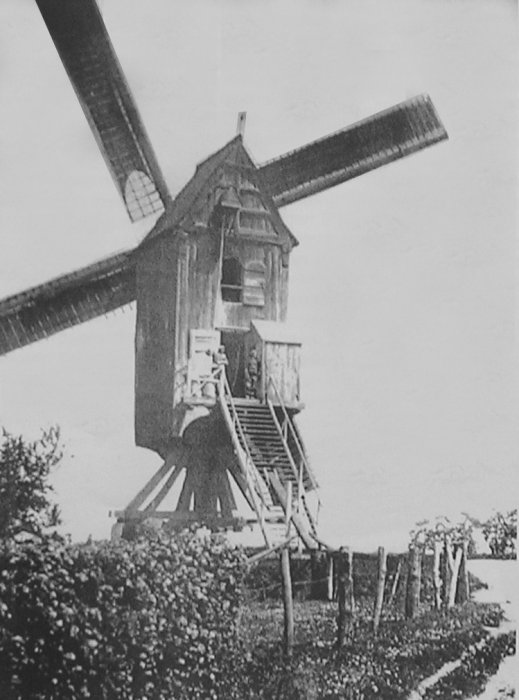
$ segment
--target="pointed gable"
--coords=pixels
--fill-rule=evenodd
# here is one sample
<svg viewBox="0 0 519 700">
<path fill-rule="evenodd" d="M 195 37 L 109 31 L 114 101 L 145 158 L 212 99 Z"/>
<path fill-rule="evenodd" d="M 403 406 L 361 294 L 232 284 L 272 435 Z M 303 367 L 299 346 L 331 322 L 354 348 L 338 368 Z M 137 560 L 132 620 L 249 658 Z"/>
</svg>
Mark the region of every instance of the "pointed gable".
<svg viewBox="0 0 519 700">
<path fill-rule="evenodd" d="M 261 186 L 261 180 L 256 166 L 243 144 L 241 135 L 238 135 L 219 150 L 197 165 L 194 175 L 177 195 L 152 231 L 143 240 L 142 245 L 164 234 L 180 228 L 188 230 L 209 226 L 211 215 L 221 201 L 231 202 L 237 213 L 236 224 L 234 234 L 277 242 L 285 248 L 291 248 L 299 243 L 284 223 L 271 197 Z"/>
</svg>

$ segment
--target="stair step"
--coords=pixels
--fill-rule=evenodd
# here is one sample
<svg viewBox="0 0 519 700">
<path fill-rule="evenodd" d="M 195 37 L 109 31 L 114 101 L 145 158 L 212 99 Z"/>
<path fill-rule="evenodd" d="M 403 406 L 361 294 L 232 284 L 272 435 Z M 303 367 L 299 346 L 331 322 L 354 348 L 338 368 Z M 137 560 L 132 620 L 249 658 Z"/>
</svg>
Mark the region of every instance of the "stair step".
<svg viewBox="0 0 519 700">
<path fill-rule="evenodd" d="M 271 452 L 264 450 L 258 450 L 253 452 L 257 453 L 256 454 L 258 459 L 263 461 L 272 460 L 276 460 L 276 463 L 284 463 L 290 466 L 291 462 L 283 453 L 277 452 Z"/>
<path fill-rule="evenodd" d="M 293 474 L 290 464 L 279 462 L 281 461 L 265 460 L 260 459 L 256 460 L 257 469 L 265 469 L 271 471 L 275 469 L 290 472 L 288 473 Z"/>
<path fill-rule="evenodd" d="M 263 426 L 253 425 L 255 426 L 248 426 L 242 424 L 242 428 L 245 433 L 258 434 L 260 435 L 266 433 L 264 434 L 275 436 L 279 439 L 279 434 L 275 428 L 267 425 Z"/>
<path fill-rule="evenodd" d="M 269 407 L 263 404 L 258 404 L 260 403 L 254 404 L 253 403 L 247 404 L 236 404 L 235 402 L 234 406 L 238 412 L 270 412 Z"/>
<path fill-rule="evenodd" d="M 249 416 L 239 416 L 242 423 L 246 425 L 270 425 L 274 426 L 273 421 L 267 416 L 260 416 L 255 417 Z"/>
</svg>

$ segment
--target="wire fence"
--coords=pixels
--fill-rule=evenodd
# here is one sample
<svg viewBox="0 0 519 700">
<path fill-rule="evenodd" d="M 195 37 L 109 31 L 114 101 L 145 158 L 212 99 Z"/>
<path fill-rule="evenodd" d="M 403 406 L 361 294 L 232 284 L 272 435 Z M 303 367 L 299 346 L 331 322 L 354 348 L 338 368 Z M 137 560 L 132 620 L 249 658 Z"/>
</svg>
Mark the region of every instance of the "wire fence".
<svg viewBox="0 0 519 700">
<path fill-rule="evenodd" d="M 313 599 L 330 602 L 328 618 L 337 622 L 337 646 L 342 646 L 358 624 L 370 623 L 376 636 L 381 622 L 403 617 L 412 618 L 428 609 L 439 608 L 438 599 L 446 606 L 452 601 L 463 602 L 467 599 L 469 590 L 467 577 L 457 571 L 455 581 L 446 556 L 441 567 L 438 559 L 413 546 L 406 554 L 387 554 L 381 546 L 376 554 L 353 553 L 345 548 L 334 552 L 319 551 L 306 558 L 292 554 L 288 574 L 279 563 L 280 555 L 259 561 L 251 570 L 245 581 L 247 598 L 250 609 L 267 625 L 279 625 L 284 618 L 286 651 L 290 654 L 290 645 L 286 640 L 294 637 L 294 599 L 309 602 Z M 303 613 L 304 606 L 297 611 L 304 621 L 305 630 L 313 629 L 319 622 L 312 620 L 312 608 Z M 455 598 L 449 594 L 448 590 L 456 592 Z"/>
</svg>

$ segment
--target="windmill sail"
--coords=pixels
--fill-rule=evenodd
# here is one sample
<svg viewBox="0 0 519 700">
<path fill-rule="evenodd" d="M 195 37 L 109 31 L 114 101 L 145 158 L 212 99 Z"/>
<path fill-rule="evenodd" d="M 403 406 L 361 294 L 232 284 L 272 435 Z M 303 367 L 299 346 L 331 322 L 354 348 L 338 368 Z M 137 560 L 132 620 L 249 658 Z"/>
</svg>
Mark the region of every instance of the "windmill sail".
<svg viewBox="0 0 519 700">
<path fill-rule="evenodd" d="M 447 133 L 437 114 L 430 98 L 424 94 L 404 102 L 335 133 L 279 157 L 258 168 L 264 184 L 270 192 L 277 206 L 283 206 L 353 178 L 448 138 Z"/>
<path fill-rule="evenodd" d="M 155 212 L 162 212 L 166 201 L 169 197 L 168 190 L 123 73 L 116 56 L 95 0 L 36 0 L 38 6 L 76 93 L 105 160 L 124 202 L 130 218 L 135 221 Z"/>
<path fill-rule="evenodd" d="M 107 313 L 129 303 L 135 299 L 135 266 L 131 251 L 109 257 L 102 261 L 63 276 L 0 301 L 0 355 L 32 343 L 73 326 Z"/>
</svg>

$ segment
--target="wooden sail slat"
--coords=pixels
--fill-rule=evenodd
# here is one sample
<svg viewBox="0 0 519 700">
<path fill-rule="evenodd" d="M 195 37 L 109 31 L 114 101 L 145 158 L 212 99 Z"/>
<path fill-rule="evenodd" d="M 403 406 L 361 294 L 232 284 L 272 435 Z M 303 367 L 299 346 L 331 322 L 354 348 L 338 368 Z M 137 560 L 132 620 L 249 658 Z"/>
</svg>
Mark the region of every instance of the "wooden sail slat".
<svg viewBox="0 0 519 700">
<path fill-rule="evenodd" d="M 355 177 L 448 138 L 447 133 L 437 114 L 430 98 L 426 95 L 420 95 L 370 117 L 344 129 L 288 153 L 262 165 L 258 171 L 263 183 L 277 206 L 286 205 Z"/>
<path fill-rule="evenodd" d="M 111 257 L 70 274 L 65 275 L 16 295 L 0 300 L 0 355 L 45 338 L 53 334 L 107 313 L 127 304 L 135 299 L 135 263 L 131 253 L 122 253 Z"/>
</svg>

